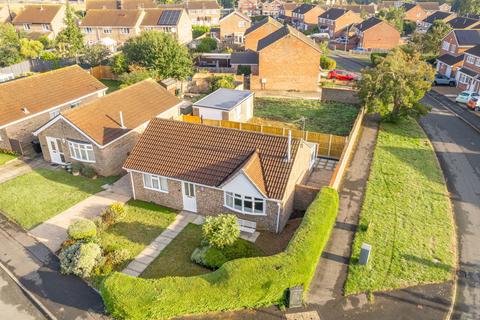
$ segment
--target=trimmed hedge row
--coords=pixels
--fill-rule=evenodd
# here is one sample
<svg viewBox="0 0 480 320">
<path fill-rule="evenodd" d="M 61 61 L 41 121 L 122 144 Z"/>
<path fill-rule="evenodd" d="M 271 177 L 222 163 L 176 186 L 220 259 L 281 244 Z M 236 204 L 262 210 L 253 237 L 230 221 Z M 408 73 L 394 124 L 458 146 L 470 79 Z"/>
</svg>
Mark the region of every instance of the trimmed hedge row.
<svg viewBox="0 0 480 320">
<path fill-rule="evenodd" d="M 157 319 L 213 311 L 232 310 L 247 307 L 256 307 L 277 304 L 285 304 L 287 288 L 302 284 L 307 290 L 313 277 L 318 260 L 327 242 L 336 219 L 338 207 L 338 194 L 333 188 L 323 188 L 309 207 L 301 224 L 284 252 L 273 256 L 238 259 L 226 263 L 216 271 L 205 275 L 190 277 L 168 277 L 156 279 L 147 279 L 135 278 L 118 272 L 111 275 L 101 285 L 101 293 L 108 311 L 117 319 Z"/>
</svg>

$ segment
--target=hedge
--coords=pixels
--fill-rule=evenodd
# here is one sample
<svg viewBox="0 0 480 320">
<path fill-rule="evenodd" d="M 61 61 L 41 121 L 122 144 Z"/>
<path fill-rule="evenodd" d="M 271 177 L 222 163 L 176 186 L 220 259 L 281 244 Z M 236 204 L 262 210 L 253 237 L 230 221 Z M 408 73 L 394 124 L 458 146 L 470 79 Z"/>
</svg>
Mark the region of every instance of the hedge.
<svg viewBox="0 0 480 320">
<path fill-rule="evenodd" d="M 334 189 L 326 187 L 322 189 L 308 209 L 302 222 L 284 252 L 271 256 L 240 259 L 229 261 L 216 271 L 205 275 L 190 277 L 168 277 L 156 279 L 146 279 L 136 278 L 117 272 L 110 275 L 102 284 L 100 290 L 107 309 L 114 318 L 138 320 L 143 319 L 158 319 L 214 311 L 232 310 L 248 307 L 257 307 L 275 304 L 285 304 L 287 289 L 302 284 L 307 290 L 313 277 L 318 260 L 328 240 L 335 221 L 338 208 L 338 194 Z"/>
</svg>

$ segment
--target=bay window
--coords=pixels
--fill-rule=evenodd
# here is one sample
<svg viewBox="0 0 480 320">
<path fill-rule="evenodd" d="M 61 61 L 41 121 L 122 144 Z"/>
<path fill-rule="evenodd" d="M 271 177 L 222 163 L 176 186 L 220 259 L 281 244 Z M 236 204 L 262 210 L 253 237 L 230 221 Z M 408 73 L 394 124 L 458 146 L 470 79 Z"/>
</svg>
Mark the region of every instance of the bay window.
<svg viewBox="0 0 480 320">
<path fill-rule="evenodd" d="M 243 214 L 261 215 L 265 214 L 265 201 L 264 199 L 235 193 L 231 192 L 225 192 L 225 206 L 228 208 L 238 212 L 245 213 Z"/>
<path fill-rule="evenodd" d="M 168 192 L 168 189 L 167 178 L 156 175 L 148 174 L 144 173 L 143 176 L 144 188 L 163 192 Z"/>
<path fill-rule="evenodd" d="M 79 161 L 86 162 L 94 163 L 95 161 L 95 157 L 93 149 L 93 147 L 91 144 L 69 141 L 68 140 L 69 149 L 71 158 Z"/>
</svg>

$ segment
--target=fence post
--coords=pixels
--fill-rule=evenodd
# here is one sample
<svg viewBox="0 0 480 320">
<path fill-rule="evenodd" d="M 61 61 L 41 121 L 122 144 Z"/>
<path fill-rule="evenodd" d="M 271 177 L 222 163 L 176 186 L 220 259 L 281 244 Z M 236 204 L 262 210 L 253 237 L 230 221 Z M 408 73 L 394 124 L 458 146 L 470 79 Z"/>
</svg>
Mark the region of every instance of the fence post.
<svg viewBox="0 0 480 320">
<path fill-rule="evenodd" d="M 330 156 L 331 152 L 332 135 L 330 133 L 329 138 L 328 152 L 328 156 Z"/>
<path fill-rule="evenodd" d="M 282 130 L 282 136 L 285 136 L 285 127 L 283 127 Z"/>
<path fill-rule="evenodd" d="M 265 132 L 263 130 L 263 125 L 260 125 L 261 130 L 260 131 L 261 133 Z"/>
<path fill-rule="evenodd" d="M 239 127 L 241 131 L 242 129 L 242 122 L 240 122 L 240 126 Z"/>
</svg>

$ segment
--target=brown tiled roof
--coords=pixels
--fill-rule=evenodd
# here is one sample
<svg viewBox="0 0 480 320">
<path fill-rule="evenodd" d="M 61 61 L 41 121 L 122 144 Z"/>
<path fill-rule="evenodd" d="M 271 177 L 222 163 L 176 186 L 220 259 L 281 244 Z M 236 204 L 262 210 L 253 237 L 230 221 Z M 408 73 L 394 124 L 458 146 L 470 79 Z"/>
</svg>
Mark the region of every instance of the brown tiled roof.
<svg viewBox="0 0 480 320">
<path fill-rule="evenodd" d="M 82 19 L 81 24 L 83 26 L 118 27 L 131 27 L 135 26 L 139 19 L 141 15 L 142 11 L 138 10 L 98 9 L 95 9 L 87 11 L 86 16 Z"/>
<path fill-rule="evenodd" d="M 208 1 L 191 1 L 186 3 L 185 6 L 187 10 L 191 10 L 210 9 L 220 9 L 220 7 L 217 2 L 217 1 L 214 0 L 210 1 L 206 0 Z"/>
<path fill-rule="evenodd" d="M 245 173 L 253 182 L 262 193 L 266 195 L 267 193 L 264 177 L 262 165 L 258 151 L 259 150 L 255 150 L 242 167 L 242 168 Z"/>
<path fill-rule="evenodd" d="M 171 8 L 173 9 L 163 8 L 157 8 L 153 9 L 149 9 L 145 10 L 145 15 L 141 23 L 142 26 L 147 26 L 168 25 L 177 25 L 183 12 L 183 9 Z M 165 24 L 168 22 L 170 24 Z"/>
<path fill-rule="evenodd" d="M 425 10 L 430 11 L 440 10 L 439 9 L 440 5 L 439 2 L 417 2 L 417 4 Z"/>
<path fill-rule="evenodd" d="M 152 118 L 166 111 L 176 105 L 180 103 L 179 99 L 170 93 L 152 79 L 148 79 L 102 97 L 82 106 L 61 113 L 63 116 L 100 145 L 104 145 L 121 136 L 129 131 L 138 127 Z M 124 128 L 122 128 L 120 118 L 120 112 L 123 113 Z"/>
<path fill-rule="evenodd" d="M 288 3 L 283 3 L 282 6 L 284 9 L 285 10 L 291 10 L 291 11 L 295 9 L 298 5 L 297 3 L 293 2 L 286 2 Z"/>
<path fill-rule="evenodd" d="M 86 0 L 86 10 L 99 9 L 117 9 L 117 1 L 115 0 Z"/>
<path fill-rule="evenodd" d="M 299 139 L 292 139 L 292 157 L 290 162 L 286 161 L 288 146 L 288 137 L 269 135 L 259 133 L 164 119 L 154 119 L 150 123 L 124 164 L 125 168 L 159 175 L 214 187 L 218 187 L 241 168 L 245 168 L 250 177 L 255 176 L 254 181 L 259 187 L 264 189 L 267 196 L 273 199 L 282 199 L 287 185 L 294 160 L 300 143 Z M 256 176 L 261 170 L 265 186 L 261 186 L 260 178 Z"/>
<path fill-rule="evenodd" d="M 121 3 L 121 8 L 124 9 L 130 9 L 149 8 L 156 8 L 157 6 L 154 1 L 150 0 L 122 0 Z"/>
<path fill-rule="evenodd" d="M 54 18 L 62 7 L 61 5 L 26 5 L 24 9 L 13 19 L 13 24 L 32 23 L 36 23 L 40 24 L 43 23 L 48 24 L 46 23 L 51 23 Z"/>
<path fill-rule="evenodd" d="M 122 0 L 117 4 L 117 0 L 87 0 L 86 5 L 86 10 L 99 9 L 130 9 L 149 8 L 153 8 L 157 7 L 154 1 L 150 0 Z"/>
<path fill-rule="evenodd" d="M 102 83 L 82 69 L 77 65 L 67 67 L 0 84 L 0 126 L 13 122 L 32 115 L 69 102 L 81 97 L 85 96 L 106 88 Z M 26 108 L 28 113 L 23 112 L 21 108 Z"/>
</svg>

